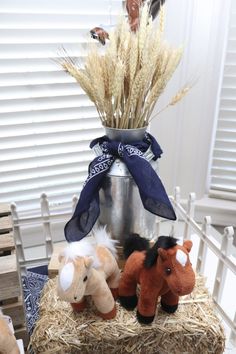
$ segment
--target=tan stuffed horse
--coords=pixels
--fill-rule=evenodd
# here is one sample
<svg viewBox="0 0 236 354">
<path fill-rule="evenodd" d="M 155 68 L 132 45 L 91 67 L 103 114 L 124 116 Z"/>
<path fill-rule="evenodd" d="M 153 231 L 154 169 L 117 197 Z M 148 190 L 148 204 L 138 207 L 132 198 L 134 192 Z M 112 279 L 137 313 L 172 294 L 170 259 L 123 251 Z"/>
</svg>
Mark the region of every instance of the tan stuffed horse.
<svg viewBox="0 0 236 354">
<path fill-rule="evenodd" d="M 115 258 L 116 256 L 115 241 L 111 240 L 104 227 L 94 231 L 93 237 L 87 237 L 77 242 L 70 243 L 59 256 L 60 265 L 57 290 L 60 299 L 71 303 L 74 310 L 78 312 L 86 308 L 86 296 L 91 295 L 93 301 L 98 311 L 98 314 L 104 319 L 113 319 L 116 315 L 116 308 L 114 298 L 118 297 L 118 288 L 120 276 L 120 272 Z"/>
</svg>

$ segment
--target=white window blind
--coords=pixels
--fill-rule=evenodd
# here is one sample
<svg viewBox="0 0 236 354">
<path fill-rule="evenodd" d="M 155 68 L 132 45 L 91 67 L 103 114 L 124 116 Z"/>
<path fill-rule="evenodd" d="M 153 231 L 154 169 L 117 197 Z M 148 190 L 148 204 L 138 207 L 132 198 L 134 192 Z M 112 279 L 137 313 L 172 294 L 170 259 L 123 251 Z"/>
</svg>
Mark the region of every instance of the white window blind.
<svg viewBox="0 0 236 354">
<path fill-rule="evenodd" d="M 220 96 L 218 117 L 215 141 L 213 152 L 211 172 L 210 193 L 209 191 L 210 196 L 214 196 L 223 198 L 236 200 L 236 2 L 231 0 L 231 7 L 225 57 L 223 72 L 222 84 Z"/>
<path fill-rule="evenodd" d="M 94 155 L 89 148 L 89 144 L 92 139 L 104 134 L 95 108 L 73 78 L 66 74 L 55 61 L 61 54 L 62 45 L 71 56 L 75 57 L 82 63 L 88 48 L 87 43 L 93 41 L 90 37 L 89 30 L 96 26 L 114 24 L 122 9 L 122 0 L 89 0 L 83 1 L 77 0 L 42 0 L 38 1 L 26 0 L 0 0 L 0 202 L 16 202 L 20 211 L 25 212 L 39 207 L 39 197 L 42 192 L 46 192 L 54 205 L 69 203 L 73 195 L 79 192 L 87 175 L 87 167 Z"/>
</svg>

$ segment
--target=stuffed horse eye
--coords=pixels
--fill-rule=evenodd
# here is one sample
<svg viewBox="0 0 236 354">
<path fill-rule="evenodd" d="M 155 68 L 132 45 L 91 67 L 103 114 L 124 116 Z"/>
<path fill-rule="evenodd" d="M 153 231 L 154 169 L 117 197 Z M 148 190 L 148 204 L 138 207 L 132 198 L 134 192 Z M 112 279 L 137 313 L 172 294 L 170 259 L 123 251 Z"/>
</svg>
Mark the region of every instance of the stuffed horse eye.
<svg viewBox="0 0 236 354">
<path fill-rule="evenodd" d="M 84 277 L 83 281 L 86 282 L 88 278 L 86 275 L 85 278 Z"/>
<path fill-rule="evenodd" d="M 165 271 L 166 275 L 170 275 L 171 273 L 171 268 L 166 268 Z"/>
</svg>

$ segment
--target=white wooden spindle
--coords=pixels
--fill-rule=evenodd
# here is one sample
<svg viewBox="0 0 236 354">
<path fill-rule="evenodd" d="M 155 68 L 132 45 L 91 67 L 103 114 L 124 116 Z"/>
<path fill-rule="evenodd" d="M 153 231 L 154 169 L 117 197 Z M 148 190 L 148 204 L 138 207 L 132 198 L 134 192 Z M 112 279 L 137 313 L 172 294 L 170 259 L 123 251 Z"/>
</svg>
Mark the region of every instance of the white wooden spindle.
<svg viewBox="0 0 236 354">
<path fill-rule="evenodd" d="M 171 225 L 170 236 L 175 236 L 176 234 L 177 229 L 178 231 L 178 217 L 177 213 L 178 205 L 180 202 L 180 187 L 178 186 L 176 186 L 174 190 L 174 197 L 175 205 L 174 209 L 175 209 L 177 219 L 174 221 L 173 221 Z"/>
<path fill-rule="evenodd" d="M 213 292 L 213 299 L 219 304 L 221 299 L 225 281 L 226 276 L 227 268 L 223 260 L 219 258 L 216 274 Z M 233 239 L 234 231 L 232 226 L 224 228 L 224 233 L 222 237 L 221 248 L 221 252 L 223 259 L 227 258 L 230 254 L 230 249 L 232 245 Z"/>
<path fill-rule="evenodd" d="M 72 199 L 72 213 L 74 213 L 78 200 L 79 199 L 77 195 L 74 195 Z"/>
<path fill-rule="evenodd" d="M 24 251 L 19 223 L 19 219 L 17 209 L 17 207 L 15 203 L 12 203 L 11 206 L 11 211 L 13 222 L 13 231 L 16 249 L 16 254 L 18 261 L 18 263 L 20 267 L 20 271 L 22 275 L 26 275 L 27 271 L 25 264 L 25 260 Z"/>
<path fill-rule="evenodd" d="M 155 238 L 158 238 L 160 235 L 160 228 L 161 224 L 161 220 L 157 215 L 156 220 L 156 229 Z"/>
<path fill-rule="evenodd" d="M 198 252 L 196 268 L 197 272 L 198 272 L 201 274 L 205 273 L 204 272 L 205 260 L 206 262 L 207 246 L 205 240 L 208 235 L 210 235 L 211 222 L 211 218 L 210 216 L 206 216 L 205 215 L 204 220 L 202 227 L 202 237 L 200 240 Z"/>
<path fill-rule="evenodd" d="M 46 251 L 46 257 L 50 260 L 53 252 L 53 246 L 51 230 L 50 225 L 50 216 L 49 205 L 46 193 L 42 193 L 41 196 L 40 200 L 41 208 L 41 212 L 43 223 L 43 228 L 45 237 Z"/>
<path fill-rule="evenodd" d="M 180 202 L 180 195 L 181 191 L 179 186 L 176 186 L 174 190 L 174 199 L 177 204 L 181 203 Z"/>
<path fill-rule="evenodd" d="M 190 193 L 189 196 L 187 210 L 187 218 L 185 222 L 184 234 L 183 239 L 186 240 L 190 238 L 190 231 L 191 227 L 188 221 L 190 220 L 188 219 L 193 219 L 194 215 L 195 203 L 196 197 L 195 193 Z"/>
</svg>

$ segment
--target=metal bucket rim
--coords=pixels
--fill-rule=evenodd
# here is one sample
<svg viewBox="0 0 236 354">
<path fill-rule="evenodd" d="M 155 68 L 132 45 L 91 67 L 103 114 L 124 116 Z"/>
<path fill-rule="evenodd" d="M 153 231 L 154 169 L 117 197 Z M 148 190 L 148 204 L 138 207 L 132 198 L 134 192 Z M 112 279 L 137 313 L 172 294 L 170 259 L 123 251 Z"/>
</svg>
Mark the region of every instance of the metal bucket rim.
<svg viewBox="0 0 236 354">
<path fill-rule="evenodd" d="M 143 127 L 139 128 L 125 128 L 127 129 L 120 128 L 116 128 L 110 127 L 104 125 L 102 126 L 106 129 L 104 130 L 120 131 L 121 132 L 128 131 L 126 132 L 130 131 L 128 132 L 136 131 L 140 131 L 145 130 L 143 131 L 147 130 L 148 126 Z"/>
</svg>

